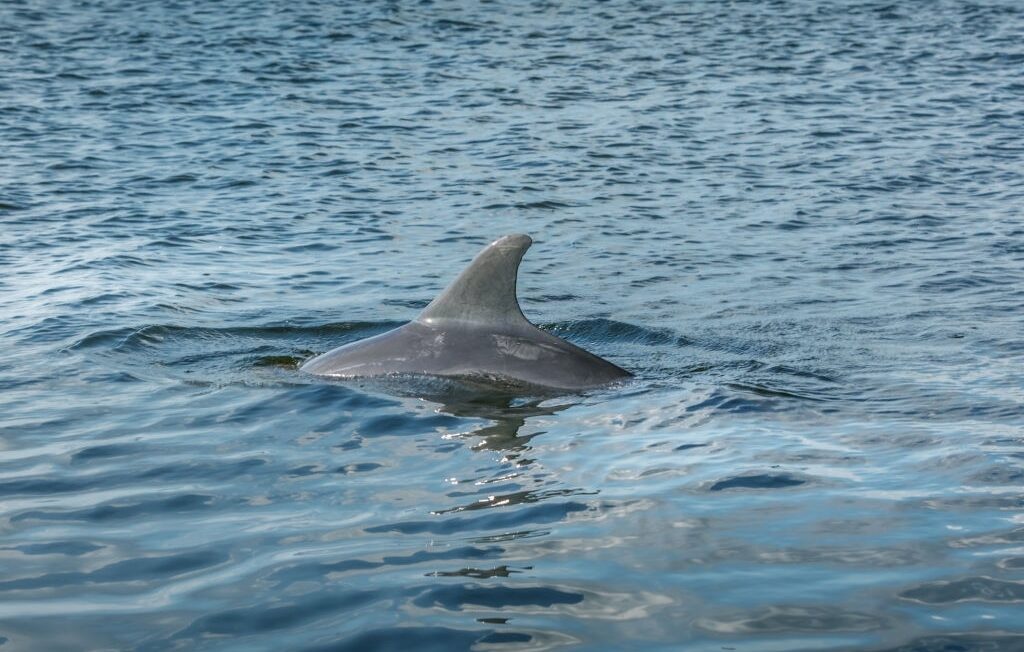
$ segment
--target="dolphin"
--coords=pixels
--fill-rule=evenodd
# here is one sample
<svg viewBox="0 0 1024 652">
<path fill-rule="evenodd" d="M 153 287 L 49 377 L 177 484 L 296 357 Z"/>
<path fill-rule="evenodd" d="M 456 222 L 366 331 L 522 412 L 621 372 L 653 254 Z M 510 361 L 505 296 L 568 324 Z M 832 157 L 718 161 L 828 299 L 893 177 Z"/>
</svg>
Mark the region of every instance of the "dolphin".
<svg viewBox="0 0 1024 652">
<path fill-rule="evenodd" d="M 308 360 L 299 369 L 310 374 L 341 379 L 404 375 L 425 375 L 573 392 L 597 387 L 630 377 L 631 373 L 533 325 L 522 313 L 515 294 L 519 264 L 533 240 L 527 235 L 514 234 L 501 237 L 483 249 L 460 275 L 413 320 L 396 329 L 342 346 Z"/>
</svg>

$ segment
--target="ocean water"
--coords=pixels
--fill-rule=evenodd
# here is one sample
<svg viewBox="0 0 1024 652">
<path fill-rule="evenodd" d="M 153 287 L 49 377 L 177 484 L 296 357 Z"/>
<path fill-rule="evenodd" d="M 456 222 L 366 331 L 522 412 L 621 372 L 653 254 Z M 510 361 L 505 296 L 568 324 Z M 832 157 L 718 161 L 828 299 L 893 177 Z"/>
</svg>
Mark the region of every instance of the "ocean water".
<svg viewBox="0 0 1024 652">
<path fill-rule="evenodd" d="M 741 650 L 1024 651 L 1024 6 L 1017 2 L 320 2 L 4 0 L 0 13 L 0 650 Z M 522 308 L 537 324 L 637 373 L 631 382 L 578 395 L 432 399 L 364 384 L 331 384 L 298 372 L 304 358 L 409 321 L 486 242 L 513 231 L 535 237 L 519 274 Z"/>
</svg>

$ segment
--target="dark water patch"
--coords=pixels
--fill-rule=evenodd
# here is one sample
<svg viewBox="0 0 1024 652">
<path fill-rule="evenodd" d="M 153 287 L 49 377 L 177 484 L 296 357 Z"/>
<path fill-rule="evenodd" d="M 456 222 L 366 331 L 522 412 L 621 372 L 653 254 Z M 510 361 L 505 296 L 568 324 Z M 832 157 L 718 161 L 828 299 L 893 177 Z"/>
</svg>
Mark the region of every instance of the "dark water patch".
<svg viewBox="0 0 1024 652">
<path fill-rule="evenodd" d="M 103 293 L 88 297 L 83 297 L 76 299 L 74 303 L 78 306 L 95 306 L 120 302 L 124 299 L 133 296 L 128 292 L 120 292 L 116 293 Z"/>
<path fill-rule="evenodd" d="M 996 485 L 1000 485 L 1019 486 L 1024 483 L 1024 469 L 1017 466 L 1003 465 L 999 465 L 974 474 L 968 480 L 971 484 L 978 483 Z"/>
<path fill-rule="evenodd" d="M 114 254 L 87 261 L 74 263 L 60 270 L 61 273 L 68 273 L 92 271 L 99 271 L 109 269 L 115 270 L 138 267 L 145 267 L 152 266 L 155 261 L 130 254 Z"/>
<path fill-rule="evenodd" d="M 635 280 L 630 283 L 630 286 L 636 288 L 640 288 L 672 281 L 671 277 L 660 275 L 655 275 L 643 279 Z"/>
<path fill-rule="evenodd" d="M 64 342 L 76 332 L 81 325 L 80 318 L 76 315 L 65 315 L 57 317 L 47 317 L 29 326 L 11 329 L 4 335 L 11 336 L 16 336 L 28 343 Z"/>
<path fill-rule="evenodd" d="M 177 184 L 190 183 L 200 180 L 197 175 L 189 173 L 180 173 L 168 176 L 160 180 L 160 183 L 167 184 Z"/>
<path fill-rule="evenodd" d="M 194 248 L 203 244 L 202 240 L 197 238 L 174 236 L 168 236 L 155 239 L 144 245 L 155 249 L 172 248 Z"/>
<path fill-rule="evenodd" d="M 248 188 L 258 185 L 258 181 L 254 179 L 234 178 L 228 178 L 226 179 L 219 179 L 208 184 L 208 187 L 219 190 L 230 190 Z"/>
<path fill-rule="evenodd" d="M 108 444 L 106 445 L 94 446 L 78 451 L 71 456 L 71 463 L 85 463 L 96 460 L 134 455 L 139 453 L 145 449 L 137 444 Z"/>
<path fill-rule="evenodd" d="M 83 541 L 56 541 L 47 543 L 20 545 L 12 548 L 27 555 L 50 555 L 55 554 L 69 556 L 79 556 L 87 554 L 103 548 L 103 546 Z"/>
<path fill-rule="evenodd" d="M 533 523 L 546 523 L 562 521 L 570 514 L 589 510 L 586 504 L 574 502 L 543 504 L 508 512 L 502 512 L 471 518 L 461 518 L 457 517 L 426 521 L 408 521 L 365 528 L 368 533 L 394 532 L 405 534 L 431 533 L 436 534 L 451 534 L 486 529 L 507 529 Z"/>
<path fill-rule="evenodd" d="M 712 410 L 717 413 L 748 414 L 780 412 L 791 408 L 787 404 L 797 401 L 810 400 L 801 395 L 795 395 L 788 392 L 780 392 L 738 383 L 728 385 L 731 389 L 739 390 L 743 393 L 738 395 L 733 391 L 714 390 L 708 397 L 686 407 L 686 411 L 691 413 Z"/>
<path fill-rule="evenodd" d="M 40 576 L 0 581 L 0 592 L 33 590 L 47 588 L 61 588 L 70 586 L 132 582 L 144 582 L 156 579 L 164 580 L 220 565 L 228 560 L 227 553 L 205 550 L 195 552 L 129 559 L 107 565 L 90 572 L 56 572 Z"/>
<path fill-rule="evenodd" d="M 19 513 L 11 518 L 11 522 L 32 521 L 73 521 L 99 523 L 119 521 L 130 521 L 142 517 L 157 517 L 191 513 L 197 511 L 208 509 L 214 504 L 215 496 L 197 494 L 184 494 L 166 498 L 143 500 L 135 502 L 115 502 L 77 510 L 32 510 Z"/>
<path fill-rule="evenodd" d="M 313 356 L 312 351 L 302 356 L 274 355 L 258 357 L 253 360 L 252 365 L 258 367 L 271 367 L 287 369 L 297 369 L 309 358 Z"/>
<path fill-rule="evenodd" d="M 348 464 L 338 467 L 333 470 L 333 473 L 343 475 L 349 475 L 359 473 L 365 473 L 377 470 L 383 468 L 383 464 L 368 462 L 358 463 Z"/>
<path fill-rule="evenodd" d="M 304 465 L 296 468 L 289 469 L 285 474 L 289 477 L 305 477 L 322 473 L 324 472 L 324 467 L 320 465 Z"/>
<path fill-rule="evenodd" d="M 502 565 L 491 569 L 469 568 L 464 568 L 454 571 L 433 571 L 426 576 L 435 577 L 465 577 L 473 579 L 486 579 L 498 577 L 504 578 L 509 577 L 513 574 L 523 572 L 518 570 L 510 569 L 506 566 Z"/>
<path fill-rule="evenodd" d="M 971 601 L 992 602 L 1017 602 L 1024 601 L 1024 583 L 1010 581 L 987 577 L 971 577 L 958 580 L 929 582 L 901 592 L 899 596 L 907 600 L 929 604 L 944 604 Z"/>
<path fill-rule="evenodd" d="M 401 626 L 371 630 L 363 632 L 338 642 L 304 648 L 302 652 L 355 652 L 367 650 L 382 652 L 405 652 L 413 649 L 425 652 L 453 652 L 476 649 L 478 645 L 493 642 L 490 638 L 497 634 L 492 630 L 468 630 L 434 626 Z"/>
<path fill-rule="evenodd" d="M 503 625 L 508 623 L 510 619 L 508 618 L 494 617 L 489 618 L 479 618 L 475 621 L 485 624 L 499 624 Z"/>
<path fill-rule="evenodd" d="M 387 415 L 370 418 L 362 422 L 357 431 L 360 436 L 367 437 L 398 436 L 412 434 L 420 434 L 435 431 L 442 428 L 454 428 L 460 426 L 460 421 L 456 418 L 445 415 L 418 416 L 405 414 L 407 415 Z"/>
<path fill-rule="evenodd" d="M 413 604 L 424 608 L 439 607 L 457 612 L 467 606 L 497 609 L 508 607 L 537 606 L 547 608 L 563 604 L 573 605 L 583 602 L 584 594 L 541 586 L 533 587 L 510 587 L 504 586 L 484 587 L 471 584 L 463 585 L 448 585 L 430 589 L 420 594 L 412 600 Z"/>
<path fill-rule="evenodd" d="M 788 474 L 776 473 L 778 474 L 768 473 L 764 474 L 754 474 L 738 476 L 715 482 L 709 487 L 709 491 L 719 491 L 737 488 L 760 489 L 778 489 L 798 486 L 806 483 L 806 480 L 799 479 Z"/>
<path fill-rule="evenodd" d="M 246 458 L 246 459 L 226 461 L 193 461 L 173 463 L 156 466 L 140 472 L 138 477 L 149 480 L 159 480 L 163 482 L 190 480 L 198 480 L 206 482 L 219 482 L 257 473 L 267 464 L 267 460 L 260 458 Z"/>
<path fill-rule="evenodd" d="M 575 204 L 554 200 L 541 200 L 533 202 L 525 202 L 514 204 L 514 208 L 522 210 L 555 210 L 572 208 Z"/>
<path fill-rule="evenodd" d="M 427 301 L 417 299 L 413 300 L 391 299 L 384 299 L 380 302 L 381 305 L 401 307 L 419 311 L 426 307 L 429 302 Z"/>
<path fill-rule="evenodd" d="M 0 481 L 0 496 L 36 495 L 57 494 L 76 492 L 82 492 L 104 483 L 100 480 L 79 478 L 72 479 L 45 477 L 43 478 L 25 478 L 14 480 Z"/>
<path fill-rule="evenodd" d="M 711 445 L 707 443 L 701 443 L 699 444 L 684 444 L 677 446 L 672 449 L 674 451 L 682 451 L 697 448 L 706 447 Z"/>
<path fill-rule="evenodd" d="M 878 648 L 878 652 L 1016 652 L 1024 648 L 1024 636 L 1012 633 L 1002 632 L 957 632 L 957 633 L 923 636 L 914 639 L 908 642 L 891 647 Z"/>
<path fill-rule="evenodd" d="M 332 562 L 306 562 L 286 566 L 275 571 L 267 579 L 282 586 L 298 582 L 323 580 L 336 574 L 387 567 L 398 567 L 424 565 L 433 565 L 440 561 L 456 560 L 461 561 L 492 559 L 498 558 L 504 552 L 503 548 L 493 546 L 485 548 L 473 546 L 461 546 L 447 550 L 435 551 L 419 551 L 406 555 L 387 555 L 376 561 L 361 559 L 348 559 Z"/>
<path fill-rule="evenodd" d="M 236 424 L 244 426 L 259 423 L 265 420 L 273 420 L 290 413 L 296 401 L 302 402 L 311 411 L 328 411 L 334 415 L 331 422 L 322 425 L 333 428 L 352 421 L 350 417 L 346 416 L 345 410 L 370 410 L 399 406 L 398 402 L 374 395 L 361 392 L 336 384 L 317 384 L 291 386 L 285 393 L 276 393 L 262 400 L 258 397 L 244 403 L 236 404 L 229 410 L 210 419 L 215 424 Z M 411 416 L 410 420 L 415 421 L 417 417 Z M 195 423 L 196 426 L 206 425 L 202 423 Z M 398 418 L 404 421 L 404 416 Z"/>
<path fill-rule="evenodd" d="M 244 285 L 222 282 L 224 281 L 209 281 L 202 283 L 174 283 L 175 287 L 187 290 L 204 291 L 212 291 L 216 290 L 229 291 L 234 291 L 244 289 Z M 160 328 L 160 325 L 152 325 L 153 327 Z M 169 328 L 175 328 L 172 326 L 166 326 Z"/>
<path fill-rule="evenodd" d="M 1001 286 L 1014 283 L 1011 278 L 996 278 L 978 273 L 972 274 L 965 274 L 954 272 L 946 272 L 935 276 L 931 279 L 920 284 L 919 289 L 924 292 L 937 293 L 950 293 L 965 290 L 970 290 L 995 286 Z"/>
<path fill-rule="evenodd" d="M 780 389 L 775 389 L 751 384 L 735 383 L 728 383 L 728 387 L 745 392 L 749 392 L 761 397 L 771 398 L 794 399 L 808 401 L 816 401 L 821 399 Z"/>
<path fill-rule="evenodd" d="M 767 372 L 773 374 L 788 375 L 800 378 L 806 378 L 827 383 L 840 383 L 839 379 L 831 374 L 815 370 L 798 368 L 787 365 L 774 365 L 767 368 Z"/>
<path fill-rule="evenodd" d="M 92 157 L 88 157 L 78 160 L 68 160 L 48 165 L 46 169 L 54 171 L 83 171 L 103 168 L 102 160 Z"/>
<path fill-rule="evenodd" d="M 378 395 L 361 392 L 339 384 L 326 383 L 291 386 L 286 396 L 279 396 L 270 401 L 259 401 L 244 407 L 240 407 L 223 415 L 217 415 L 212 419 L 216 423 L 237 421 L 241 422 L 248 421 L 262 415 L 269 417 L 280 414 L 287 414 L 290 408 L 297 401 L 305 405 L 312 410 L 327 410 L 335 415 L 333 420 L 323 426 L 333 428 L 343 423 L 352 422 L 351 417 L 346 415 L 346 411 L 368 411 L 394 409 L 401 405 L 399 401 Z M 194 425 L 204 425 L 203 421 Z"/>
<path fill-rule="evenodd" d="M 327 243 L 317 242 L 312 242 L 285 248 L 285 250 L 293 253 L 308 252 L 326 252 L 335 250 L 338 246 Z"/>
</svg>

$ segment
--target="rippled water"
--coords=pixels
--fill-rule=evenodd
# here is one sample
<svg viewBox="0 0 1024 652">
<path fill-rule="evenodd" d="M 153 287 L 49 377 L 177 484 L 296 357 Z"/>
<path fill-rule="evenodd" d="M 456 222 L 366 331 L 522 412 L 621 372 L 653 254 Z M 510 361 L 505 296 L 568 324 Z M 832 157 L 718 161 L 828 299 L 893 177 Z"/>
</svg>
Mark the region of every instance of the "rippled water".
<svg viewBox="0 0 1024 652">
<path fill-rule="evenodd" d="M 150 3 L 24 0 L 0 5 L 0 617 L 3 650 L 372 650 L 377 649 L 1024 650 L 1024 143 L 1024 10 L 1017 2 L 501 3 Z M 408 321 L 488 241 L 508 231 L 535 236 L 519 280 L 523 308 L 539 325 L 638 373 L 626 386 L 556 398 L 453 397 L 440 403 L 372 386 L 325 384 L 296 371 L 306 357 Z"/>
</svg>

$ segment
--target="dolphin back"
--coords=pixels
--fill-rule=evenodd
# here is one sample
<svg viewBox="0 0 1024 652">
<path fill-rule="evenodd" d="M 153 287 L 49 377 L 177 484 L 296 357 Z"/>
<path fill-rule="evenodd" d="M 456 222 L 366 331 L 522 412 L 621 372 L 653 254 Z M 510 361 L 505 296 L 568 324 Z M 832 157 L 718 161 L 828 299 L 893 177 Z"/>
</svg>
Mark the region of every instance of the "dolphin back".
<svg viewBox="0 0 1024 652">
<path fill-rule="evenodd" d="M 348 344 L 311 359 L 301 369 L 312 374 L 343 378 L 368 377 L 395 374 L 416 374 L 487 379 L 524 383 L 532 386 L 574 391 L 595 387 L 631 376 L 629 372 L 533 325 L 523 314 L 517 301 L 516 286 L 519 265 L 532 240 L 526 235 L 507 235 L 492 243 L 478 254 L 463 272 L 412 321 L 401 327 L 380 335 Z"/>
</svg>

